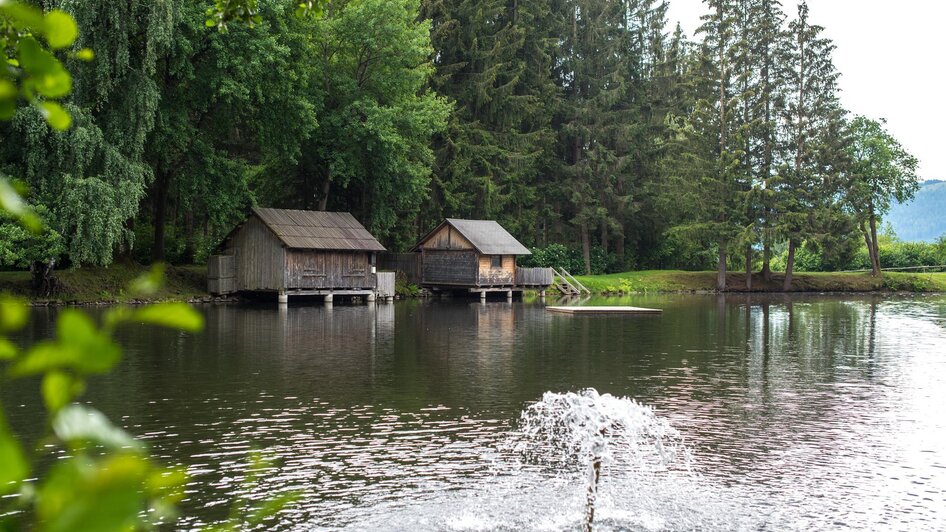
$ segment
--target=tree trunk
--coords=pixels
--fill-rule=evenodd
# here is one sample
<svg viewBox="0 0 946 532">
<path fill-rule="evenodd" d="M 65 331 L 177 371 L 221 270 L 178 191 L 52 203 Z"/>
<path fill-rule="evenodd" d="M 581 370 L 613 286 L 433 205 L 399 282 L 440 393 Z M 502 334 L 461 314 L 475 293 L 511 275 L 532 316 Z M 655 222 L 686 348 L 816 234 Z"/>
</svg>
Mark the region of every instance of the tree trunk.
<svg viewBox="0 0 946 532">
<path fill-rule="evenodd" d="M 860 223 L 860 229 L 866 245 L 869 255 L 869 259 L 871 266 L 871 271 L 873 272 L 875 262 L 874 255 L 874 247 L 871 238 L 864 221 L 862 220 Z"/>
<path fill-rule="evenodd" d="M 771 246 L 768 236 L 764 236 L 763 251 L 763 262 L 761 272 L 763 280 L 767 282 L 771 281 L 772 274 L 771 269 L 771 257 L 772 253 Z"/>
<path fill-rule="evenodd" d="M 725 243 L 719 241 L 718 271 L 717 269 L 717 290 L 721 292 L 725 292 L 727 288 L 726 280 L 727 268 L 727 252 Z"/>
<path fill-rule="evenodd" d="M 154 231 L 151 257 L 153 262 L 161 262 L 165 260 L 165 230 L 167 215 L 167 202 L 169 186 L 169 180 L 167 176 L 164 172 L 157 172 L 155 182 L 155 190 L 153 210 L 153 227 Z"/>
<path fill-rule="evenodd" d="M 591 265 L 590 242 L 590 236 L 587 222 L 582 222 L 580 227 L 583 258 L 586 272 L 586 275 L 592 275 Z"/>
<path fill-rule="evenodd" d="M 792 288 L 793 266 L 796 244 L 794 240 L 790 238 L 789 242 L 788 257 L 787 256 L 785 275 L 783 287 L 783 291 L 790 292 Z"/>
<path fill-rule="evenodd" d="M 625 238 L 623 230 L 616 236 L 615 241 L 615 254 L 623 261 L 625 254 Z"/>
<path fill-rule="evenodd" d="M 318 205 L 317 210 L 322 211 L 326 211 L 331 187 L 331 177 L 329 174 L 324 181 L 321 189 L 321 193 Z"/>
<path fill-rule="evenodd" d="M 606 220 L 601 221 L 600 234 L 601 245 L 605 253 L 607 253 L 609 249 L 609 242 L 608 225 Z"/>
<path fill-rule="evenodd" d="M 871 243 L 873 251 L 872 256 L 872 275 L 876 277 L 881 274 L 881 265 L 879 257 L 879 246 L 877 232 L 877 222 L 876 217 L 872 212 L 869 221 L 870 221 Z"/>
<path fill-rule="evenodd" d="M 753 251 L 751 245 L 747 245 L 746 250 L 746 282 L 745 284 L 747 292 L 752 290 L 752 267 Z"/>
<path fill-rule="evenodd" d="M 196 253 L 196 245 L 194 233 L 194 214 L 193 209 L 188 209 L 184 215 L 185 227 L 185 249 L 183 258 L 186 263 L 191 264 L 195 263 Z"/>
</svg>

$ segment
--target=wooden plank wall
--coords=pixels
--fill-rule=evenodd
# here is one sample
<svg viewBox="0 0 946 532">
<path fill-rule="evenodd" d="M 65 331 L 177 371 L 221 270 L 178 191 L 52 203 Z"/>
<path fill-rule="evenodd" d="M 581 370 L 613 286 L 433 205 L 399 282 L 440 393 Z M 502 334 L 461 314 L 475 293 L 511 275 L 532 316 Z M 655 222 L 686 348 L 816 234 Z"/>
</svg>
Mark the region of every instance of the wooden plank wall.
<svg viewBox="0 0 946 532">
<path fill-rule="evenodd" d="M 377 272 L 377 295 L 381 297 L 395 297 L 395 272 Z"/>
<path fill-rule="evenodd" d="M 421 253 L 413 252 L 409 253 L 382 253 L 378 255 L 378 270 L 400 272 L 408 282 L 415 284 L 420 284 L 422 279 L 421 264 Z"/>
<path fill-rule="evenodd" d="M 377 285 L 376 274 L 371 273 L 371 252 L 354 252 L 307 250 L 288 250 L 286 259 L 287 269 L 287 289 L 374 289 Z"/>
<path fill-rule="evenodd" d="M 473 251 L 454 251 L 432 250 L 426 250 L 422 251 L 423 284 L 430 284 L 459 285 L 466 286 L 476 286 L 478 273 L 478 263 L 477 254 Z"/>
<path fill-rule="evenodd" d="M 446 225 L 432 235 L 419 246 L 422 249 L 447 250 L 470 250 L 474 249 L 473 245 L 450 225 Z"/>
<path fill-rule="evenodd" d="M 492 255 L 481 255 L 478 260 L 479 276 L 478 282 L 480 286 L 499 285 L 513 285 L 516 277 L 516 260 L 515 256 L 509 255 L 502 256 L 502 268 L 492 268 Z"/>
<path fill-rule="evenodd" d="M 554 274 L 551 268 L 541 268 L 543 267 L 531 268 L 517 267 L 516 274 L 516 284 L 522 286 L 537 286 L 544 287 L 551 286 Z"/>
<path fill-rule="evenodd" d="M 235 275 L 236 271 L 234 257 L 231 255 L 211 255 L 208 259 L 208 292 L 217 295 L 225 295 L 236 291 L 236 280 Z"/>
<path fill-rule="evenodd" d="M 281 242 L 260 220 L 252 215 L 230 240 L 227 254 L 234 256 L 236 271 L 236 290 L 279 290 L 285 288 L 285 260 L 286 252 Z"/>
</svg>

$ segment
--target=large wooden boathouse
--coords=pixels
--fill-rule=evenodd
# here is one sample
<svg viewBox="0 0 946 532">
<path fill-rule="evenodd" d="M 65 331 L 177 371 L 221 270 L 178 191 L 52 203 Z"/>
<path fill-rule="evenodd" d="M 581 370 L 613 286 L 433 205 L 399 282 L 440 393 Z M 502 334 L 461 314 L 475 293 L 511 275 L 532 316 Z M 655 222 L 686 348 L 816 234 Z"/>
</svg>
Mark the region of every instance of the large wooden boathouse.
<svg viewBox="0 0 946 532">
<path fill-rule="evenodd" d="M 232 230 L 221 245 L 222 254 L 211 257 L 208 266 L 209 292 L 220 294 L 240 291 L 277 292 L 280 302 L 287 302 L 289 295 L 321 295 L 330 303 L 334 295 L 363 296 L 372 301 L 379 293 L 379 282 L 375 267 L 376 253 L 386 250 L 350 213 L 262 208 L 254 208 L 248 218 Z M 380 295 L 384 297 L 393 296 L 393 274 L 388 274 L 383 280 Z M 391 276 L 389 289 L 385 284 Z"/>
<path fill-rule="evenodd" d="M 526 288 L 533 288 L 543 291 L 552 284 L 553 272 L 548 268 L 525 268 L 516 266 L 517 256 L 528 255 L 532 253 L 499 224 L 491 220 L 468 220 L 447 218 L 420 240 L 411 251 L 418 253 L 421 286 L 434 290 L 464 290 L 478 294 L 485 299 L 487 292 L 504 292 L 509 296 Z"/>
</svg>

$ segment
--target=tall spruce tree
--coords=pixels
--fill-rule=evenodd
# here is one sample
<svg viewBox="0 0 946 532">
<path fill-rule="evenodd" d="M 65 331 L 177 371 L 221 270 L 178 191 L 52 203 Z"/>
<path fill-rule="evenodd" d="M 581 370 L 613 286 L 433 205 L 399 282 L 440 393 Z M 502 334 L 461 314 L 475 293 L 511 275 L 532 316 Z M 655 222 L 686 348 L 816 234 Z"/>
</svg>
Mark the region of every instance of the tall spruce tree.
<svg viewBox="0 0 946 532">
<path fill-rule="evenodd" d="M 421 225 L 425 228 L 435 223 L 444 215 L 495 218 L 530 243 L 536 240 L 540 180 L 548 173 L 554 138 L 550 123 L 560 95 L 551 77 L 553 48 L 561 27 L 562 16 L 553 4 L 532 0 L 435 0 L 422 3 L 422 15 L 432 20 L 432 42 L 437 51 L 434 61 L 437 70 L 432 79 L 432 89 L 454 102 L 455 108 L 447 129 L 435 138 L 436 161 L 431 196 Z"/>
<path fill-rule="evenodd" d="M 810 23 L 807 4 L 803 1 L 798 7 L 798 17 L 789 24 L 790 45 L 785 55 L 786 63 L 785 87 L 787 102 L 781 114 L 783 150 L 782 163 L 777 187 L 778 232 L 789 242 L 783 290 L 791 290 L 795 250 L 816 227 L 815 221 L 819 209 L 831 208 L 832 186 L 837 180 L 833 174 L 840 168 L 839 160 L 843 158 L 843 150 L 836 135 L 845 113 L 839 103 L 837 81 L 839 74 L 832 63 L 833 42 L 821 36 L 823 28 Z"/>
</svg>

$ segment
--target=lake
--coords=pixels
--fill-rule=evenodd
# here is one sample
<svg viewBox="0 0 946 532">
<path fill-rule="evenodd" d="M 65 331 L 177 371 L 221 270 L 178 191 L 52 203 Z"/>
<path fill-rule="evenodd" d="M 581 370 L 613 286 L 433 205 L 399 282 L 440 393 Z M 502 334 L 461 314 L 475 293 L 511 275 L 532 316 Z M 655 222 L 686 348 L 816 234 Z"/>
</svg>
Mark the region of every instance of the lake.
<svg viewBox="0 0 946 532">
<path fill-rule="evenodd" d="M 626 471 L 617 462 L 603 472 L 596 530 L 791 530 L 826 529 L 943 530 L 946 518 L 946 297 L 676 295 L 615 298 L 589 302 L 663 308 L 661 316 L 572 316 L 547 313 L 539 301 L 415 300 L 373 305 L 295 305 L 289 307 L 229 305 L 198 307 L 206 316 L 206 331 L 196 335 L 142 327 L 120 331 L 126 357 L 113 374 L 92 380 L 86 399 L 145 442 L 164 463 L 184 465 L 190 474 L 183 529 L 224 517 L 234 497 L 262 498 L 287 490 L 302 490 L 303 498 L 271 526 L 279 530 L 364 529 L 407 530 L 576 530 L 581 526 L 587 472 L 528 461 L 509 442 L 515 439 L 521 411 L 547 393 L 585 390 L 635 398 L 676 429 L 689 457 L 681 468 Z M 42 415 L 34 380 L 4 391 L 13 426 L 24 427 Z M 242 485 L 249 451 L 262 448 L 277 460 L 258 487 Z M 30 327 L 17 340 L 25 343 L 52 335 L 56 309 L 35 309 Z"/>
</svg>

